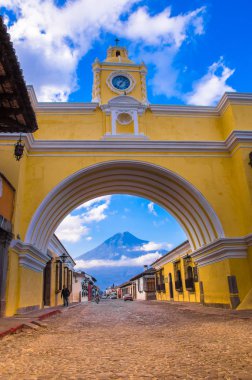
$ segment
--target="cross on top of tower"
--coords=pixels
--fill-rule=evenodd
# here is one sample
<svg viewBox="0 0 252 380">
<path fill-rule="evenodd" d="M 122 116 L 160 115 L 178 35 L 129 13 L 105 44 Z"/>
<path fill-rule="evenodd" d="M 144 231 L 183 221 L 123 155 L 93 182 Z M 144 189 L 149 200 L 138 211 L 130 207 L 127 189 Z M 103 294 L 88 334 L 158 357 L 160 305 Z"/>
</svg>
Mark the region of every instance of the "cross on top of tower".
<svg viewBox="0 0 252 380">
<path fill-rule="evenodd" d="M 117 47 L 120 40 L 117 38 L 116 37 L 115 41 Z"/>
</svg>

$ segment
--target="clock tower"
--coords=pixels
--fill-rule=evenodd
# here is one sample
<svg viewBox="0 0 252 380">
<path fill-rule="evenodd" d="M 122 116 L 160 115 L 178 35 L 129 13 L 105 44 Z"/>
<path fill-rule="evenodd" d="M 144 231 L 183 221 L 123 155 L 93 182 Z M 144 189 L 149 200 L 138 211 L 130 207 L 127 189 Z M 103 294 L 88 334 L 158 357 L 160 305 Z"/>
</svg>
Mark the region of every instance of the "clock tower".
<svg viewBox="0 0 252 380">
<path fill-rule="evenodd" d="M 93 65 L 93 71 L 94 77 L 93 82 L 92 101 L 100 104 L 105 104 L 114 97 L 120 95 L 129 95 L 146 105 L 147 104 L 146 83 L 146 76 L 147 70 L 144 63 L 136 64 L 128 58 L 128 52 L 125 47 L 116 46 L 108 48 L 106 60 L 101 63 L 97 58 Z"/>
<path fill-rule="evenodd" d="M 115 138 L 115 137 L 126 138 L 132 137 L 143 138 L 143 133 L 139 132 L 139 116 L 143 115 L 148 105 L 146 89 L 146 75 L 147 71 L 145 63 L 137 64 L 128 58 L 128 50 L 124 47 L 114 46 L 108 48 L 106 60 L 101 63 L 97 58 L 93 65 L 93 79 L 92 102 L 97 102 L 105 114 L 110 117 L 110 127 L 107 125 L 105 136 Z"/>
</svg>

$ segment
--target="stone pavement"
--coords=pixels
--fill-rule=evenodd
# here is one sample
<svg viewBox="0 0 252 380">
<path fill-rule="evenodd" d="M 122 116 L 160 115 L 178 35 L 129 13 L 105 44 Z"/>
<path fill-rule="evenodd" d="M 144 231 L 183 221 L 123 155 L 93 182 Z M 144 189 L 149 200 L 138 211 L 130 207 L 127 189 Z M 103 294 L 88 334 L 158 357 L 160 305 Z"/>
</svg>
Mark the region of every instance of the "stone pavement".
<svg viewBox="0 0 252 380">
<path fill-rule="evenodd" d="M 126 302 L 119 300 L 104 300 L 97 304 L 80 305 L 64 313 L 51 318 L 47 321 L 48 327 L 35 330 L 27 330 L 15 335 L 6 336 L 1 340 L 0 351 L 0 379 L 40 380 L 57 379 L 130 379 L 134 380 L 147 379 L 231 379 L 252 380 L 252 313 L 216 309 L 195 305 L 152 301 Z"/>
</svg>

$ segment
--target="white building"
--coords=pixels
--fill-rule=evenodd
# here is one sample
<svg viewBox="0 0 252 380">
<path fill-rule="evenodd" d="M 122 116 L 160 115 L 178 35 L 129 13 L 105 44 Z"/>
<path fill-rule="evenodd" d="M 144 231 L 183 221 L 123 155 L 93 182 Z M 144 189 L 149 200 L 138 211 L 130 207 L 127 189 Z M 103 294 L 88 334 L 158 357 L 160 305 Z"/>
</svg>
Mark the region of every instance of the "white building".
<svg viewBox="0 0 252 380">
<path fill-rule="evenodd" d="M 139 274 L 130 279 L 130 281 L 132 285 L 132 294 L 134 299 L 139 300 L 151 300 L 156 299 L 156 295 L 155 276 L 155 272 L 156 272 L 154 268 L 150 268 Z"/>
</svg>

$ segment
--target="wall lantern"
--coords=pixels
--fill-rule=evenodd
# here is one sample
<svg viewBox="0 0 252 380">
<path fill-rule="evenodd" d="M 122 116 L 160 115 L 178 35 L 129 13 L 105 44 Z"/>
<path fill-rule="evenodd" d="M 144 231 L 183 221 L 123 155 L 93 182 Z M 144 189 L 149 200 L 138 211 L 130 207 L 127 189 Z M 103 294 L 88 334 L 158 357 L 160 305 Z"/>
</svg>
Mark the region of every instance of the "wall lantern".
<svg viewBox="0 0 252 380">
<path fill-rule="evenodd" d="M 62 262 L 63 263 L 64 263 L 68 262 L 67 258 L 68 260 L 68 255 L 64 253 L 60 256 L 59 257 Z"/>
<path fill-rule="evenodd" d="M 250 152 L 249 155 L 249 163 L 248 163 L 252 168 L 252 152 Z"/>
<path fill-rule="evenodd" d="M 192 259 L 190 255 L 187 253 L 187 254 L 184 258 L 185 261 L 188 265 L 190 263 Z"/>
<path fill-rule="evenodd" d="M 21 138 L 21 134 L 19 139 L 14 146 L 14 155 L 17 161 L 18 161 L 22 158 L 24 150 L 24 144 Z"/>
</svg>

